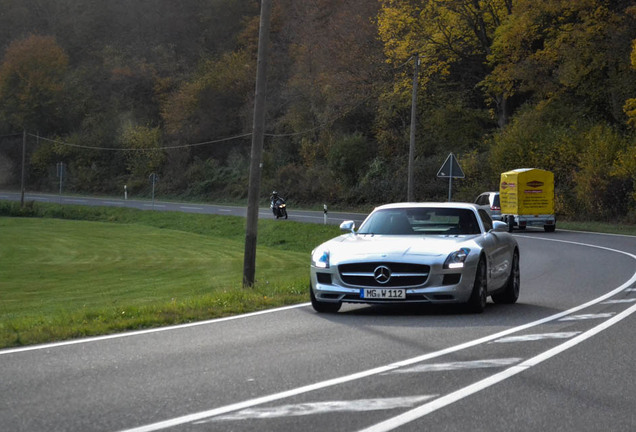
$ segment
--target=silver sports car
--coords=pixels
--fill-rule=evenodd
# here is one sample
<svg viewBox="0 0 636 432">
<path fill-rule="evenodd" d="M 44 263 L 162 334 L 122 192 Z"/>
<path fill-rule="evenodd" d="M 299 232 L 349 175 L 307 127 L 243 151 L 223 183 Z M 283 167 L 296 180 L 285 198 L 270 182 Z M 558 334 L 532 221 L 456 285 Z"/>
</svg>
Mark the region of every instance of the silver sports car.
<svg viewBox="0 0 636 432">
<path fill-rule="evenodd" d="M 340 226 L 341 230 L 348 232 L 322 244 L 312 251 L 310 273 L 310 294 L 312 305 L 317 312 L 335 313 L 339 310 L 343 302 L 387 304 L 406 303 L 464 303 L 471 312 L 480 313 L 486 306 L 488 295 L 497 303 L 515 303 L 519 297 L 520 280 L 518 243 L 508 232 L 505 223 L 491 220 L 487 212 L 473 204 L 463 203 L 396 203 L 377 207 L 363 222 L 356 232 L 354 221 L 345 221 Z"/>
</svg>

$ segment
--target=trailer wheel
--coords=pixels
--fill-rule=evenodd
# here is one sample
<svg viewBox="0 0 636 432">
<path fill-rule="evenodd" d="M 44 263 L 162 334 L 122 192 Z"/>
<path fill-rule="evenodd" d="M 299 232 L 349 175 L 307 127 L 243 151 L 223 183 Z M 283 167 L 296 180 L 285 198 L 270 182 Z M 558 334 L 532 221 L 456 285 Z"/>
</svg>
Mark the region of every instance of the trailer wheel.
<svg viewBox="0 0 636 432">
<path fill-rule="evenodd" d="M 556 225 L 554 224 L 552 225 L 544 225 L 544 231 L 547 232 L 554 232 L 556 228 Z"/>
<path fill-rule="evenodd" d="M 513 232 L 514 228 L 514 217 L 510 217 L 510 215 L 507 219 L 508 227 L 508 232 L 511 233 Z"/>
</svg>

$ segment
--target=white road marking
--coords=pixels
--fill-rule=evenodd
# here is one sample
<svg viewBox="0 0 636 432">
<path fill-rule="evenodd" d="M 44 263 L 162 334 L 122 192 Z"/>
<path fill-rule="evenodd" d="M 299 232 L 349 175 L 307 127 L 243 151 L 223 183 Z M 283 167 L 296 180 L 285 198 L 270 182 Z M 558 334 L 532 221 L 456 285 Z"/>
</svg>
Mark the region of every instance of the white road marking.
<svg viewBox="0 0 636 432">
<path fill-rule="evenodd" d="M 564 339 L 571 338 L 581 333 L 582 332 L 558 332 L 554 333 L 532 334 L 516 336 L 512 336 L 504 338 L 499 339 L 494 341 L 496 343 L 512 343 L 521 342 L 536 341 L 552 339 Z"/>
<path fill-rule="evenodd" d="M 593 319 L 604 319 L 609 318 L 615 315 L 615 311 L 610 313 L 585 314 L 575 315 L 573 315 L 561 318 L 559 321 L 573 321 Z"/>
<path fill-rule="evenodd" d="M 178 208 L 189 210 L 203 210 L 203 208 L 201 207 L 191 207 L 185 206 L 181 206 Z"/>
<path fill-rule="evenodd" d="M 521 362 L 523 358 L 504 358 L 500 359 L 491 359 L 471 361 L 428 364 L 419 365 L 409 368 L 398 369 L 391 372 L 391 374 L 414 373 L 449 371 L 475 369 L 493 368 L 504 367 Z"/>
<path fill-rule="evenodd" d="M 440 395 L 422 395 L 420 396 L 369 399 L 365 399 L 346 401 L 333 401 L 293 404 L 283 405 L 275 407 L 265 408 L 251 408 L 242 410 L 234 413 L 200 421 L 194 422 L 194 424 L 202 424 L 217 421 L 260 419 L 268 419 L 284 417 L 317 415 L 326 413 L 345 412 L 362 412 L 386 410 L 401 408 L 410 408 L 418 404 L 439 396 Z"/>
<path fill-rule="evenodd" d="M 65 198 L 64 200 L 68 202 L 77 203 L 86 203 L 89 201 L 82 199 L 71 199 Z"/>
<path fill-rule="evenodd" d="M 56 348 L 71 345 L 81 344 L 128 337 L 143 335 L 192 327 L 214 324 L 229 321 L 248 318 L 261 315 L 279 312 L 287 310 L 305 307 L 310 305 L 310 303 L 299 304 L 273 309 L 264 310 L 246 314 L 233 316 L 172 326 L 160 327 L 149 329 L 87 338 L 71 340 L 46 344 L 36 345 L 0 350 L 0 355 L 5 355 L 30 351 Z"/>
<path fill-rule="evenodd" d="M 632 303 L 636 302 L 636 299 L 632 298 L 633 299 L 621 299 L 609 300 L 602 303 L 600 304 L 617 304 L 628 303 Z"/>
<path fill-rule="evenodd" d="M 104 201 L 104 204 L 113 205 L 122 205 L 125 203 L 120 202 L 110 201 Z"/>
<path fill-rule="evenodd" d="M 520 364 L 461 389 L 395 417 L 362 430 L 359 432 L 388 432 L 465 398 L 525 371 L 581 343 L 633 314 L 636 310 L 636 304 L 613 318 L 606 321 L 580 335 L 534 357 Z"/>
</svg>

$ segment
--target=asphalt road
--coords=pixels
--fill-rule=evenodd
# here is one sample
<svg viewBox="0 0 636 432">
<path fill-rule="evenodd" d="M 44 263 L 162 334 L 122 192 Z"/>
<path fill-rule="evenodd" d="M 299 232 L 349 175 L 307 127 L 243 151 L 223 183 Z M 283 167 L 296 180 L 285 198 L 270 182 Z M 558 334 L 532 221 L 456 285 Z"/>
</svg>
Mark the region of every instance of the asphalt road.
<svg viewBox="0 0 636 432">
<path fill-rule="evenodd" d="M 246 207 L 192 203 L 180 203 L 176 202 L 129 199 L 102 198 L 79 196 L 60 195 L 37 193 L 25 193 L 25 201 L 45 202 L 75 205 L 127 207 L 143 210 L 168 211 L 177 211 L 191 213 L 196 213 L 240 216 L 245 217 L 247 213 Z M 289 220 L 301 222 L 316 223 L 325 223 L 325 212 L 297 210 L 292 207 L 288 209 Z M 355 220 L 358 226 L 366 215 L 355 213 L 328 211 L 326 221 L 330 224 L 339 224 L 344 220 Z M 0 191 L 0 200 L 21 201 L 21 193 Z M 272 211 L 268 208 L 259 208 L 259 218 L 274 218 Z"/>
<path fill-rule="evenodd" d="M 317 315 L 309 304 L 219 320 L 68 342 L 0 351 L 0 429 L 8 431 L 430 431 L 636 431 L 636 331 L 636 238 L 571 232 L 557 230 L 554 234 L 535 231 L 515 234 L 521 249 L 521 295 L 517 305 L 489 305 L 483 315 L 464 314 L 455 308 L 401 308 L 345 305 L 339 314 Z"/>
</svg>

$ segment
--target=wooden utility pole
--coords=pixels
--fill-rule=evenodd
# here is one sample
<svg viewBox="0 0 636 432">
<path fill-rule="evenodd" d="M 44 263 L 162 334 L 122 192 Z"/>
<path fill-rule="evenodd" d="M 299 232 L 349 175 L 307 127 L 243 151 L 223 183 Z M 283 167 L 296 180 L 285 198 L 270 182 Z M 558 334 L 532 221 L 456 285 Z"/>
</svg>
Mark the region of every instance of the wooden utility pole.
<svg viewBox="0 0 636 432">
<path fill-rule="evenodd" d="M 419 54 L 416 54 L 414 58 L 415 63 L 414 68 L 412 88 L 412 98 L 411 115 L 410 136 L 409 153 L 408 162 L 408 170 L 407 199 L 410 203 L 415 201 L 414 186 L 414 162 L 415 146 L 416 124 L 417 118 L 416 114 L 417 108 L 417 92 L 419 73 L 419 65 L 420 63 Z"/>
<path fill-rule="evenodd" d="M 248 287 L 253 286 L 255 279 L 257 233 L 259 200 L 262 169 L 262 157 L 264 134 L 265 99 L 266 87 L 266 76 L 271 5 L 271 0 L 261 0 L 261 5 L 257 62 L 257 68 L 254 109 L 250 170 L 246 232 L 244 257 L 243 286 Z"/>
</svg>

